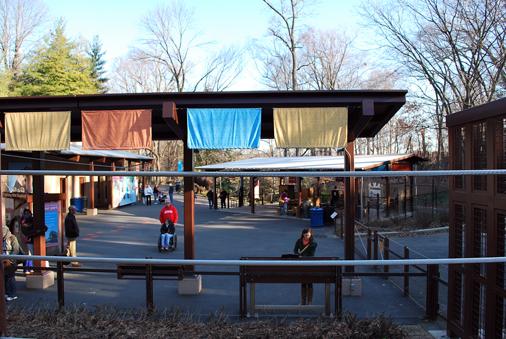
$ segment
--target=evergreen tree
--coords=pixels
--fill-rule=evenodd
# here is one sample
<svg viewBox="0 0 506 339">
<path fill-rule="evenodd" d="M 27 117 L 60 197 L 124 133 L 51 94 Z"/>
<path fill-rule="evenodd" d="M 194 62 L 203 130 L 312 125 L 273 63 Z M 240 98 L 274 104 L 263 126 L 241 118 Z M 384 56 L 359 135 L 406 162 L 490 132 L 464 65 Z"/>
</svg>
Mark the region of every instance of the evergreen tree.
<svg viewBox="0 0 506 339">
<path fill-rule="evenodd" d="M 105 63 L 104 56 L 105 52 L 102 51 L 102 45 L 100 41 L 98 36 L 95 36 L 92 41 L 90 45 L 90 49 L 88 53 L 88 57 L 90 58 L 91 66 L 91 76 L 94 80 L 99 93 L 107 93 L 107 83 L 109 79 L 104 76 L 106 72 L 104 68 Z"/>
<path fill-rule="evenodd" d="M 60 21 L 41 47 L 32 55 L 28 64 L 24 69 L 17 83 L 16 90 L 18 94 L 26 96 L 47 95 L 93 94 L 98 92 L 94 80 L 91 75 L 91 65 L 90 61 L 86 56 L 79 53 L 76 45 L 65 36 L 63 23 Z"/>
</svg>

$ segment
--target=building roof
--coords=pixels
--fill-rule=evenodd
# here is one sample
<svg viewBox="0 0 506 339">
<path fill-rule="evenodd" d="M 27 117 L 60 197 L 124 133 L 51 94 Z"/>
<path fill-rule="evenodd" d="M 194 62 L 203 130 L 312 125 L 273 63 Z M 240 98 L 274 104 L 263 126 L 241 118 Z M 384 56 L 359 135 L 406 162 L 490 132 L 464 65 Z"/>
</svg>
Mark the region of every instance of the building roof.
<svg viewBox="0 0 506 339">
<path fill-rule="evenodd" d="M 82 156 L 91 157 L 99 157 L 114 158 L 132 160 L 139 160 L 150 161 L 154 159 L 151 157 L 142 155 L 130 152 L 118 150 L 83 150 L 81 142 L 72 142 L 68 150 L 55 151 L 51 151 L 51 153 L 56 153 L 61 155 L 70 156 L 78 155 Z M 5 152 L 5 145 L 3 142 L 1 145 L 2 152 Z"/>
<path fill-rule="evenodd" d="M 183 140 L 186 134 L 187 108 L 262 108 L 262 118 L 261 138 L 274 139 L 273 116 L 273 108 L 298 107 L 347 107 L 349 111 L 348 128 L 349 141 L 354 140 L 359 137 L 373 137 L 405 103 L 406 90 L 340 90 L 336 91 L 277 91 L 209 92 L 107 94 L 58 96 L 6 97 L 0 99 L 0 123 L 4 121 L 4 112 L 71 111 L 71 141 L 82 141 L 81 110 L 107 110 L 152 109 L 152 136 L 154 140 Z"/>
<path fill-rule="evenodd" d="M 481 105 L 477 106 L 461 111 L 450 114 L 446 118 L 447 127 L 451 127 L 456 126 L 475 121 L 484 120 L 493 117 L 506 114 L 506 97 Z"/>
<path fill-rule="evenodd" d="M 344 171 L 344 156 L 308 156 L 306 157 L 273 157 L 255 158 L 196 167 L 198 169 L 208 171 L 274 171 L 278 170 L 283 171 L 291 170 L 295 171 L 314 170 L 323 170 L 321 171 L 335 170 Z M 355 170 L 370 170 L 380 167 L 384 165 L 402 161 L 418 162 L 427 160 L 412 154 L 403 155 L 397 154 L 390 155 L 355 155 L 354 161 L 355 163 Z"/>
</svg>

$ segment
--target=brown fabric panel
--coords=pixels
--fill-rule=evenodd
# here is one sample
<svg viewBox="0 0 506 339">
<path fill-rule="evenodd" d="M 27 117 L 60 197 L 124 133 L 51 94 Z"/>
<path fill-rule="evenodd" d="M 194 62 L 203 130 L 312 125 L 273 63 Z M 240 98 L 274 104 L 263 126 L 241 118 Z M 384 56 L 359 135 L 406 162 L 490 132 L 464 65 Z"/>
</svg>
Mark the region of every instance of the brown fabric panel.
<svg viewBox="0 0 506 339">
<path fill-rule="evenodd" d="M 97 111 L 82 111 L 81 115 L 82 121 L 82 145 L 83 149 L 125 150 L 138 149 L 146 149 L 151 148 L 152 139 L 151 118 L 151 110 L 99 110 Z"/>
<path fill-rule="evenodd" d="M 273 112 L 274 116 L 274 134 L 277 147 L 346 147 L 347 140 L 348 109 L 345 107 L 314 107 L 312 108 L 274 108 Z"/>
<path fill-rule="evenodd" d="M 70 148 L 70 132 L 71 116 L 70 112 L 14 112 L 5 114 L 5 138 L 7 151 L 40 151 L 65 150 Z"/>
</svg>

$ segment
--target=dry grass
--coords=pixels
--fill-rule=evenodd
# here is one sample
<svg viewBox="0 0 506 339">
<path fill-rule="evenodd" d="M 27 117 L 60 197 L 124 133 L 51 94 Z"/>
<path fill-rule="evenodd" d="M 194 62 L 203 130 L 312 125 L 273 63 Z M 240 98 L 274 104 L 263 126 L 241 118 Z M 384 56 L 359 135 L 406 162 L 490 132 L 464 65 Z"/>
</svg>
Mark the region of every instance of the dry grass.
<svg viewBox="0 0 506 339">
<path fill-rule="evenodd" d="M 407 338 L 406 334 L 399 325 L 394 324 L 390 319 L 383 317 L 367 320 L 361 320 L 350 314 L 344 316 L 342 321 L 327 318 L 290 320 L 284 319 L 231 321 L 219 313 L 211 315 L 206 319 L 196 319 L 191 315 L 176 311 L 168 311 L 160 312 L 150 315 L 143 311 L 128 310 L 124 311 L 107 308 L 99 308 L 95 310 L 90 310 L 82 308 L 72 308 L 61 311 L 45 309 L 33 309 L 19 308 L 10 306 L 8 310 L 8 335 L 19 337 L 42 338 L 358 338 Z"/>
</svg>

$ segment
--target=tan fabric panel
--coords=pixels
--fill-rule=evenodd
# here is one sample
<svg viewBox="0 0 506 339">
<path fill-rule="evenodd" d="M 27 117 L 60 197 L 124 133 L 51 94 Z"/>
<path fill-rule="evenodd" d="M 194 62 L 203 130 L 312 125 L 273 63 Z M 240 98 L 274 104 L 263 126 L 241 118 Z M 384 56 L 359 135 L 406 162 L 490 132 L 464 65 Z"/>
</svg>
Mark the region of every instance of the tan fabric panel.
<svg viewBox="0 0 506 339">
<path fill-rule="evenodd" d="M 82 111 L 81 115 L 82 119 L 82 145 L 83 149 L 106 150 L 120 150 L 143 149 L 150 148 L 152 143 L 151 110 L 101 110 L 97 111 Z"/>
<path fill-rule="evenodd" d="M 277 147 L 343 147 L 347 144 L 348 124 L 348 109 L 345 107 L 312 107 L 310 108 L 274 108 L 274 136 Z"/>
<path fill-rule="evenodd" d="M 70 112 L 15 112 L 15 113 L 5 113 L 5 138 L 7 151 L 40 151 L 63 150 L 70 148 L 70 136 L 71 116 Z"/>
</svg>

